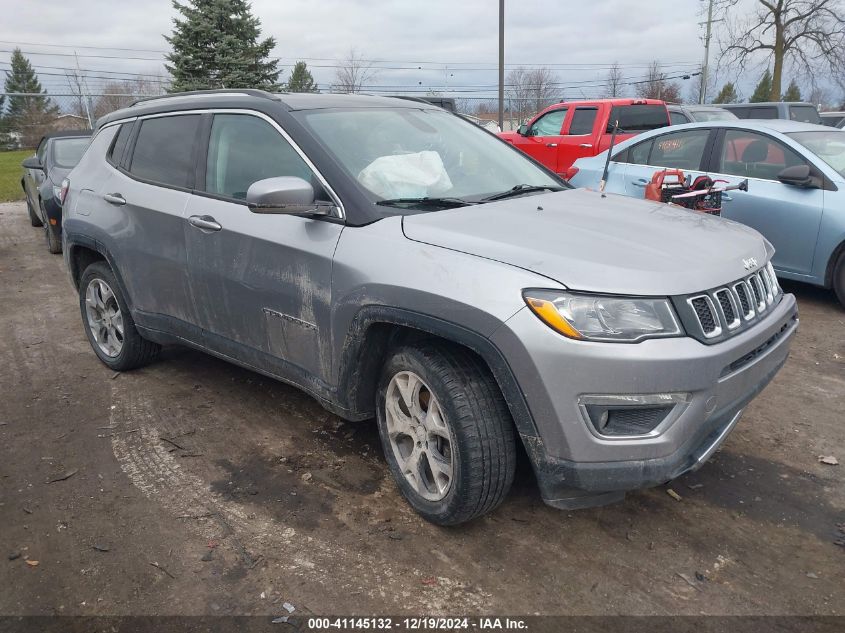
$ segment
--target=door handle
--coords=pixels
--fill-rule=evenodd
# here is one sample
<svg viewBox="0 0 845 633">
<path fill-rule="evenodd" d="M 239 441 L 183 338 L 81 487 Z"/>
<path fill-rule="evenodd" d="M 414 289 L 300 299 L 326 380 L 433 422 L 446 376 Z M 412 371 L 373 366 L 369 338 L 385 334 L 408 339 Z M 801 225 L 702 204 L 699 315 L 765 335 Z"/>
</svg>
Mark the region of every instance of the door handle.
<svg viewBox="0 0 845 633">
<path fill-rule="evenodd" d="M 121 206 L 126 204 L 125 198 L 119 193 L 108 193 L 103 195 L 103 199 L 111 204 Z"/>
<path fill-rule="evenodd" d="M 195 215 L 188 218 L 188 222 L 193 226 L 206 231 L 219 231 L 223 228 L 213 217 L 207 215 L 199 216 Z"/>
<path fill-rule="evenodd" d="M 637 180 L 632 182 L 631 184 L 638 187 L 645 187 L 648 183 L 649 182 L 645 179 L 639 179 Z"/>
<path fill-rule="evenodd" d="M 721 197 L 722 200 L 725 201 L 731 201 L 734 199 L 729 195 L 727 195 L 723 193 Z"/>
<path fill-rule="evenodd" d="M 593 145 L 589 143 L 582 143 L 577 147 L 581 148 L 585 148 L 585 149 L 594 147 L 593 146 Z"/>
<path fill-rule="evenodd" d="M 548 143 L 547 142 L 546 147 L 553 148 L 558 147 L 558 144 L 556 143 Z"/>
</svg>

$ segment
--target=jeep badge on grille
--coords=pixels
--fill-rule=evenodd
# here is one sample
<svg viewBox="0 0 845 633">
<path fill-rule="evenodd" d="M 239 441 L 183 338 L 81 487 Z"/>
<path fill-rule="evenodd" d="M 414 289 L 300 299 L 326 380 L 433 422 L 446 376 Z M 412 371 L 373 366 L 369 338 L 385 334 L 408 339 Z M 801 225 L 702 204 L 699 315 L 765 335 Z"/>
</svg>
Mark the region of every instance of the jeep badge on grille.
<svg viewBox="0 0 845 633">
<path fill-rule="evenodd" d="M 745 270 L 750 270 L 757 267 L 758 265 L 756 258 L 752 257 L 745 259 L 743 259 L 743 263 Z"/>
</svg>

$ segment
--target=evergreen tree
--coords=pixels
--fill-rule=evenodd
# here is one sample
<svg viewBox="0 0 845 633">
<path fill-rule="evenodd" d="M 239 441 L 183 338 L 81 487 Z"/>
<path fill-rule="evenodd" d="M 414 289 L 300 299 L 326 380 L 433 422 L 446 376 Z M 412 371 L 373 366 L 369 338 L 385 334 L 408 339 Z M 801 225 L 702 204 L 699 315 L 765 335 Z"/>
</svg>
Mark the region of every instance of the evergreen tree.
<svg viewBox="0 0 845 633">
<path fill-rule="evenodd" d="M 800 90 L 794 79 L 790 83 L 787 89 L 782 98 L 783 101 L 790 102 L 795 102 L 802 101 Z"/>
<path fill-rule="evenodd" d="M 309 93 L 318 92 L 317 85 L 314 81 L 313 77 L 304 61 L 299 61 L 295 64 L 286 87 L 287 92 Z"/>
<path fill-rule="evenodd" d="M 714 104 L 720 104 L 737 103 L 739 99 L 735 86 L 733 82 L 726 82 L 720 91 L 713 101 Z"/>
<path fill-rule="evenodd" d="M 166 57 L 170 63 L 166 67 L 173 77 L 171 92 L 200 89 L 229 88 L 257 88 L 277 91 L 279 77 L 278 60 L 268 58 L 275 45 L 275 38 L 259 39 L 261 32 L 259 19 L 252 14 L 250 4 L 245 0 L 186 0 L 185 5 L 174 0 L 173 5 L 181 16 L 174 19 L 174 29 L 171 36 L 164 36 L 173 49 Z"/>
<path fill-rule="evenodd" d="M 751 103 L 767 102 L 771 100 L 772 75 L 769 69 L 766 70 L 756 88 L 750 100 Z"/>
<path fill-rule="evenodd" d="M 11 70 L 7 72 L 4 87 L 6 93 L 28 93 L 28 96 L 8 96 L 8 106 L 2 123 L 6 131 L 16 131 L 22 135 L 22 142 L 25 147 L 34 147 L 40 138 L 48 129 L 58 112 L 58 108 L 50 99 L 42 87 L 32 66 L 19 49 L 15 48 L 11 57 Z"/>
</svg>

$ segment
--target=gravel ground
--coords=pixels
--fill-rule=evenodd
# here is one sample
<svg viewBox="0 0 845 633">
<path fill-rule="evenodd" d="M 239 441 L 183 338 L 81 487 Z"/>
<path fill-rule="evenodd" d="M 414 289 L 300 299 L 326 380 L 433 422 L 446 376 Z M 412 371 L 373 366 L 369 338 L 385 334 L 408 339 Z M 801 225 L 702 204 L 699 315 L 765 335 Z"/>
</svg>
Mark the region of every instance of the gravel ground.
<svg viewBox="0 0 845 633">
<path fill-rule="evenodd" d="M 819 455 L 832 455 L 845 464 L 845 313 L 830 293 L 797 284 L 786 287 L 800 299 L 801 325 L 790 359 L 772 384 L 755 400 L 721 451 L 703 469 L 670 484 L 680 501 L 662 487 L 629 495 L 624 502 L 608 507 L 568 513 L 543 506 L 529 469 L 522 464 L 510 496 L 495 513 L 463 527 L 444 529 L 427 524 L 408 509 L 388 476 L 373 423 L 342 422 L 297 390 L 195 352 L 177 348 L 166 350 L 161 360 L 142 370 L 116 375 L 97 361 L 84 336 L 77 301 L 60 257 L 48 254 L 42 230 L 29 227 L 23 203 L 0 204 L 0 608 L 0 614 L 140 615 L 284 614 L 286 602 L 300 613 L 577 614 L 841 614 L 845 608 L 845 548 L 835 543 L 845 538 L 845 467 L 820 464 Z"/>
</svg>

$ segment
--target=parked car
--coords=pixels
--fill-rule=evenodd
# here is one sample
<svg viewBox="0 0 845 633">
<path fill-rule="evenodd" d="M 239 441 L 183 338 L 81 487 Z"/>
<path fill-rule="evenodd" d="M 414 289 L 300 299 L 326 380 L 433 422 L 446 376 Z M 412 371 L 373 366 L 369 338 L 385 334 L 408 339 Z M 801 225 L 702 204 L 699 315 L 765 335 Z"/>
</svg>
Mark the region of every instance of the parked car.
<svg viewBox="0 0 845 633">
<path fill-rule="evenodd" d="M 811 103 L 799 102 L 762 102 L 755 103 L 720 104 L 720 107 L 732 112 L 738 119 L 781 119 L 816 124 L 822 123 L 817 107 Z"/>
<path fill-rule="evenodd" d="M 719 120 L 736 120 L 738 117 L 726 109 L 717 106 L 668 104 L 667 107 L 672 125 L 685 124 L 683 123 L 710 121 Z"/>
<path fill-rule="evenodd" d="M 776 248 L 772 263 L 778 276 L 834 289 L 840 301 L 845 305 L 845 131 L 795 121 L 769 120 L 690 124 L 648 134 L 614 148 L 605 191 L 641 198 L 646 185 L 657 170 L 677 167 L 693 177 L 704 174 L 734 184 L 748 178 L 748 191 L 733 191 L 722 197 L 722 216 L 753 227 L 765 236 Z M 605 155 L 579 161 L 575 166 L 579 171 L 570 181 L 576 186 L 597 187 L 602 175 L 606 159 Z"/>
<path fill-rule="evenodd" d="M 89 149 L 70 176 L 65 204 L 65 258 L 89 341 L 100 360 L 112 370 L 126 371 L 154 360 L 162 344 L 188 345 L 304 389 L 331 412 L 350 420 L 376 419 L 389 469 L 410 506 L 431 522 L 454 525 L 493 510 L 507 494 L 514 474 L 517 441 L 523 442 L 545 501 L 558 508 L 585 507 L 620 500 L 628 490 L 661 484 L 702 465 L 723 442 L 747 405 L 784 364 L 797 322 L 795 298 L 780 291 L 769 263 L 773 249 L 755 230 L 713 217 L 700 218 L 667 206 L 572 189 L 554 174 L 465 119 L 427 104 L 366 95 L 284 94 L 242 90 L 175 95 L 146 101 L 103 117 Z"/>
<path fill-rule="evenodd" d="M 430 96 L 419 96 L 397 95 L 393 95 L 397 98 L 428 103 L 442 108 L 451 112 L 457 112 L 455 99 L 450 97 Z"/>
<path fill-rule="evenodd" d="M 44 227 L 48 249 L 52 253 L 61 253 L 62 214 L 61 205 L 61 184 L 63 180 L 80 159 L 91 137 L 91 130 L 54 132 L 46 135 L 40 140 L 35 154 L 23 161 L 24 174 L 21 179 L 21 185 L 25 194 L 29 218 L 33 227 Z"/>
<path fill-rule="evenodd" d="M 614 123 L 618 122 L 619 130 L 616 140 L 623 140 L 642 132 L 670 125 L 670 118 L 664 102 L 656 100 L 638 99 L 603 99 L 601 100 L 564 102 L 550 106 L 536 115 L 516 131 L 498 133 L 499 137 L 510 143 L 556 173 L 565 176 L 567 171 L 578 158 L 597 155 L 609 147 Z"/>
<path fill-rule="evenodd" d="M 822 124 L 832 127 L 837 127 L 841 128 L 845 122 L 845 112 L 821 112 L 820 115 Z"/>
</svg>

